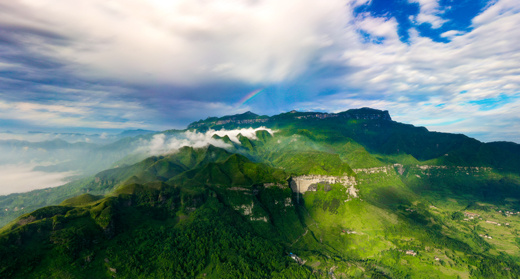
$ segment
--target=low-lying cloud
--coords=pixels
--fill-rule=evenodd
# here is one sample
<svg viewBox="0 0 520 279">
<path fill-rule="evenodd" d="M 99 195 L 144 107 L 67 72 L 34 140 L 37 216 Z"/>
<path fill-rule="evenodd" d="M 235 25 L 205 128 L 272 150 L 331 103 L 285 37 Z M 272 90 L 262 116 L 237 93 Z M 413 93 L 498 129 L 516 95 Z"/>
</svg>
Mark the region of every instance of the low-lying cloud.
<svg viewBox="0 0 520 279">
<path fill-rule="evenodd" d="M 11 140 L 33 142 L 38 142 L 58 140 L 62 140 L 66 141 L 70 143 L 89 143 L 106 144 L 115 141 L 121 137 L 117 135 L 105 133 L 95 134 L 69 133 L 50 133 L 42 132 L 22 133 L 4 132 L 0 132 L 0 141 L 7 141 Z"/>
<path fill-rule="evenodd" d="M 17 164 L 13 165 L 0 165 L 0 195 L 5 195 L 13 193 L 27 192 L 33 190 L 59 186 L 65 184 L 71 176 L 76 174 L 73 172 L 49 172 L 35 171 L 33 170 L 36 165 L 32 164 Z"/>
<path fill-rule="evenodd" d="M 238 137 L 241 133 L 241 135 L 251 139 L 257 139 L 256 132 L 260 130 L 265 130 L 272 134 L 276 131 L 263 127 L 258 128 L 252 128 L 229 130 L 210 130 L 204 133 L 202 133 L 195 131 L 187 131 L 179 134 L 169 135 L 162 133 L 154 135 L 151 140 L 143 140 L 140 147 L 137 150 L 137 152 L 142 152 L 148 155 L 157 155 L 174 153 L 183 147 L 188 146 L 196 148 L 201 148 L 210 145 L 222 148 L 231 148 L 232 145 L 221 140 L 213 137 L 215 135 L 222 137 L 227 136 L 234 142 L 240 144 Z"/>
</svg>

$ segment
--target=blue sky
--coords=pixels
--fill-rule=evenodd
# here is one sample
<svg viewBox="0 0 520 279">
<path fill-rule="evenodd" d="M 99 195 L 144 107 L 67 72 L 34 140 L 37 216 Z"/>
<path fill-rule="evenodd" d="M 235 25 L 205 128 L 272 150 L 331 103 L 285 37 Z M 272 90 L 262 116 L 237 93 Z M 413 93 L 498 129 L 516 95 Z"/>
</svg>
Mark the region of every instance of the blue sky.
<svg viewBox="0 0 520 279">
<path fill-rule="evenodd" d="M 466 134 L 483 141 L 520 141 L 520 5 L 517 0 L 480 1 L 476 0 L 355 0 L 351 1 L 277 0 L 179 0 L 175 1 L 145 0 L 19 0 L 0 3 L 0 131 L 114 132 L 135 128 L 158 130 L 184 127 L 189 123 L 203 118 L 251 111 L 271 115 L 294 109 L 336 112 L 366 106 L 390 111 L 394 120 L 427 127 L 431 130 Z M 245 102 L 240 101 L 254 90 L 263 90 Z"/>
</svg>

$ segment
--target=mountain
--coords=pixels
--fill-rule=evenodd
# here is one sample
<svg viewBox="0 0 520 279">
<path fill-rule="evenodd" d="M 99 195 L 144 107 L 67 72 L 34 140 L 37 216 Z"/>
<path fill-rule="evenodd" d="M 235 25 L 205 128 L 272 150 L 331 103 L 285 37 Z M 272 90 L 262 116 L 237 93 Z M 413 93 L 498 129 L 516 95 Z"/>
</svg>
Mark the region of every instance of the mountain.
<svg viewBox="0 0 520 279">
<path fill-rule="evenodd" d="M 227 124 L 235 125 L 246 124 L 264 123 L 271 119 L 267 116 L 260 116 L 249 111 L 241 114 L 226 116 L 220 118 L 214 117 L 210 117 L 205 120 L 201 120 L 188 125 L 188 129 L 197 128 L 202 128 L 200 127 L 208 128 L 214 126 L 219 126 L 226 125 L 229 127 Z"/>
<path fill-rule="evenodd" d="M 97 144 L 82 142 L 70 143 L 59 138 L 51 141 L 33 142 L 17 140 L 0 140 L 0 169 L 5 165 L 26 167 L 34 172 L 45 172 L 52 176 L 64 173 L 69 177 L 65 181 L 75 180 L 57 188 L 36 190 L 25 193 L 15 193 L 3 196 L 0 195 L 0 226 L 4 225 L 23 213 L 27 213 L 44 206 L 59 203 L 64 199 L 84 193 L 84 184 L 91 180 L 91 176 L 108 168 L 136 163 L 149 156 L 146 151 L 140 149 L 146 141 L 150 140 L 154 135 L 146 134 L 133 137 L 126 137 L 107 144 Z M 2 186 L 14 189 L 3 180 Z M 106 194 L 103 189 L 99 189 L 97 194 Z M 179 131 L 171 130 L 168 134 L 175 134 Z"/>
<path fill-rule="evenodd" d="M 140 129 L 135 129 L 137 130 L 126 130 L 120 133 L 119 136 L 120 137 L 135 137 L 135 136 L 148 134 L 155 133 L 156 131 Z"/>
<path fill-rule="evenodd" d="M 393 121 L 387 111 L 364 108 L 339 113 L 301 112 L 294 111 L 269 117 L 248 113 L 203 120 L 190 124 L 187 131 L 201 138 L 206 132 L 256 127 L 254 135 L 236 130 L 236 138 L 221 134 L 212 136 L 212 143 L 203 147 L 185 146 L 167 154 L 149 157 L 132 164 L 122 164 L 71 184 L 37 193 L 45 197 L 39 204 L 40 208 L 19 216 L 0 230 L 0 276 L 7 278 L 257 278 L 519 278 L 520 268 L 520 145 L 506 142 L 483 143 L 463 135 L 431 132 L 426 129 Z"/>
<path fill-rule="evenodd" d="M 276 124 L 281 122 L 310 119 L 325 119 L 329 118 L 348 119 L 377 120 L 385 120 L 392 121 L 388 111 L 382 111 L 369 108 L 363 108 L 359 109 L 352 109 L 344 112 L 338 113 L 304 112 L 298 112 L 294 110 L 288 113 L 272 116 L 274 117 L 260 116 L 249 111 L 241 114 L 226 116 L 220 118 L 212 117 L 189 124 L 187 129 L 199 128 L 197 129 L 218 128 L 233 128 L 242 125 L 269 124 Z"/>
</svg>

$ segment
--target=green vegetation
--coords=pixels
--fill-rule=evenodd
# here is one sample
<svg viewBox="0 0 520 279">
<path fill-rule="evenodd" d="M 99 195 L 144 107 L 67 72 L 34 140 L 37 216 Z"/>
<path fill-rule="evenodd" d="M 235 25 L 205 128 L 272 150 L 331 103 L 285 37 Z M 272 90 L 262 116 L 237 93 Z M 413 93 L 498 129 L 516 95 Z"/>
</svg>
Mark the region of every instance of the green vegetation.
<svg viewBox="0 0 520 279">
<path fill-rule="evenodd" d="M 484 144 L 464 136 L 429 132 L 425 129 L 391 121 L 387 113 L 369 109 L 360 109 L 330 116 L 319 113 L 290 112 L 269 118 L 248 113 L 219 119 L 210 118 L 190 126 L 201 130 L 265 125 L 277 131 L 273 134 L 259 129 L 254 139 L 238 135 L 239 143 L 232 142 L 228 137 L 213 137 L 229 144 L 227 149 L 210 146 L 203 148 L 184 147 L 174 154 L 150 157 L 136 163 L 105 170 L 92 177 L 53 189 L 38 191 L 28 210 L 0 230 L 0 277 L 5 278 L 331 278 L 493 278 L 518 278 L 520 273 L 520 152 L 518 145 L 506 143 Z M 28 195 L 11 195 L 11 204 L 30 203 Z M 293 192 L 289 186 L 300 175 L 302 193 Z"/>
</svg>

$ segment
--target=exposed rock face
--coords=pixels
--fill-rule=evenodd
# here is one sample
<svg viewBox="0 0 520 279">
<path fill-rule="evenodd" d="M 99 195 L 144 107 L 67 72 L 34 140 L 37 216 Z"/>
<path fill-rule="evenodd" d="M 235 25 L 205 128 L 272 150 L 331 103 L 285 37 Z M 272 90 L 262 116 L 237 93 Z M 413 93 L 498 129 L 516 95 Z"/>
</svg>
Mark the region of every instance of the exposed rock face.
<svg viewBox="0 0 520 279">
<path fill-rule="evenodd" d="M 352 170 L 356 173 L 360 173 L 373 174 L 382 172 L 386 174 L 391 170 L 391 168 L 390 166 L 386 166 L 384 167 L 365 168 L 355 169 Z"/>
<path fill-rule="evenodd" d="M 192 123 L 188 125 L 188 129 L 226 125 L 231 123 L 236 124 L 244 124 L 265 123 L 275 121 L 280 118 L 286 118 L 290 115 L 295 119 L 305 120 L 306 119 L 316 119 L 337 118 L 344 119 L 367 120 L 375 120 L 392 121 L 392 120 L 387 110 L 383 111 L 369 108 L 363 108 L 359 109 L 353 109 L 338 113 L 307 112 L 302 112 L 292 111 L 287 114 L 276 115 L 271 117 L 266 116 L 262 116 L 249 112 L 241 114 L 226 116 L 219 118 L 210 118 Z"/>
<path fill-rule="evenodd" d="M 252 214 L 252 211 L 254 204 L 255 203 L 251 203 L 251 205 L 244 205 L 246 204 L 234 206 L 234 209 L 241 212 L 244 215 L 248 216 Z"/>
<path fill-rule="evenodd" d="M 253 202 L 249 205 L 243 204 L 234 206 L 234 209 L 238 211 L 243 215 L 249 218 L 250 221 L 260 221 L 267 222 L 269 221 L 268 217 L 264 216 L 256 216 L 258 217 L 253 216 L 253 210 L 254 204 Z"/>
<path fill-rule="evenodd" d="M 219 125 L 223 125 L 231 123 L 242 124 L 264 123 L 270 119 L 266 118 L 259 118 L 257 119 L 240 119 L 242 120 L 236 119 L 229 119 L 213 121 L 209 122 L 193 123 L 188 126 L 188 129 L 201 127 L 206 125 L 210 126 Z"/>
<path fill-rule="evenodd" d="M 360 109 L 355 112 L 347 111 L 343 113 L 341 113 L 337 114 L 344 118 L 351 119 L 377 120 L 379 120 L 392 121 L 392 120 L 387 110 L 383 111 L 382 111 L 365 108 L 364 109 Z"/>
<path fill-rule="evenodd" d="M 381 120 L 390 121 L 392 120 L 388 112 L 389 111 L 383 111 L 367 108 L 360 109 L 355 109 L 343 112 L 337 113 L 318 113 L 320 112 L 312 113 L 307 113 L 303 115 L 295 116 L 296 119 L 315 119 L 338 118 L 346 119 L 367 120 Z"/>
<path fill-rule="evenodd" d="M 262 217 L 250 217 L 250 221 L 259 221 L 268 222 L 268 218 L 264 216 Z"/>
<path fill-rule="evenodd" d="M 282 188 L 282 189 L 286 187 L 286 184 L 278 183 L 264 183 L 263 186 L 267 188 L 268 187 L 275 187 Z"/>
<path fill-rule="evenodd" d="M 312 175 L 305 175 L 291 178 L 290 182 L 290 186 L 293 192 L 302 193 L 309 191 L 317 191 L 317 184 L 319 183 L 327 185 L 328 184 L 341 184 L 345 186 L 345 187 L 357 185 L 356 181 L 354 177 L 346 176 L 340 176 L 342 177 L 334 176 Z"/>
<path fill-rule="evenodd" d="M 348 188 L 347 189 L 347 194 L 348 194 L 353 198 L 357 198 L 358 196 L 358 194 L 359 190 L 352 185 Z"/>
<path fill-rule="evenodd" d="M 441 166 L 433 165 L 416 165 L 415 167 L 423 171 L 433 170 L 444 169 L 444 170 L 448 169 L 452 169 L 461 172 L 481 172 L 490 171 L 493 169 L 489 167 L 481 167 L 461 166 L 449 166 L 439 165 Z"/>
<path fill-rule="evenodd" d="M 395 172 L 400 175 L 405 175 L 405 171 L 409 174 L 414 175 L 418 178 L 421 178 L 422 175 L 428 176 L 437 175 L 439 170 L 456 173 L 457 174 L 464 174 L 469 175 L 478 176 L 484 173 L 492 171 L 492 168 L 488 167 L 457 166 L 435 165 L 411 165 L 405 166 L 401 164 L 395 164 L 382 167 L 365 168 L 353 169 L 356 174 L 376 174 L 380 173 L 389 174 Z"/>
<path fill-rule="evenodd" d="M 295 116 L 296 119 L 311 119 L 315 118 L 316 119 L 320 119 L 333 118 L 338 117 L 338 114 L 319 113 L 312 113 L 314 114 L 310 114 L 299 116 Z"/>
</svg>

